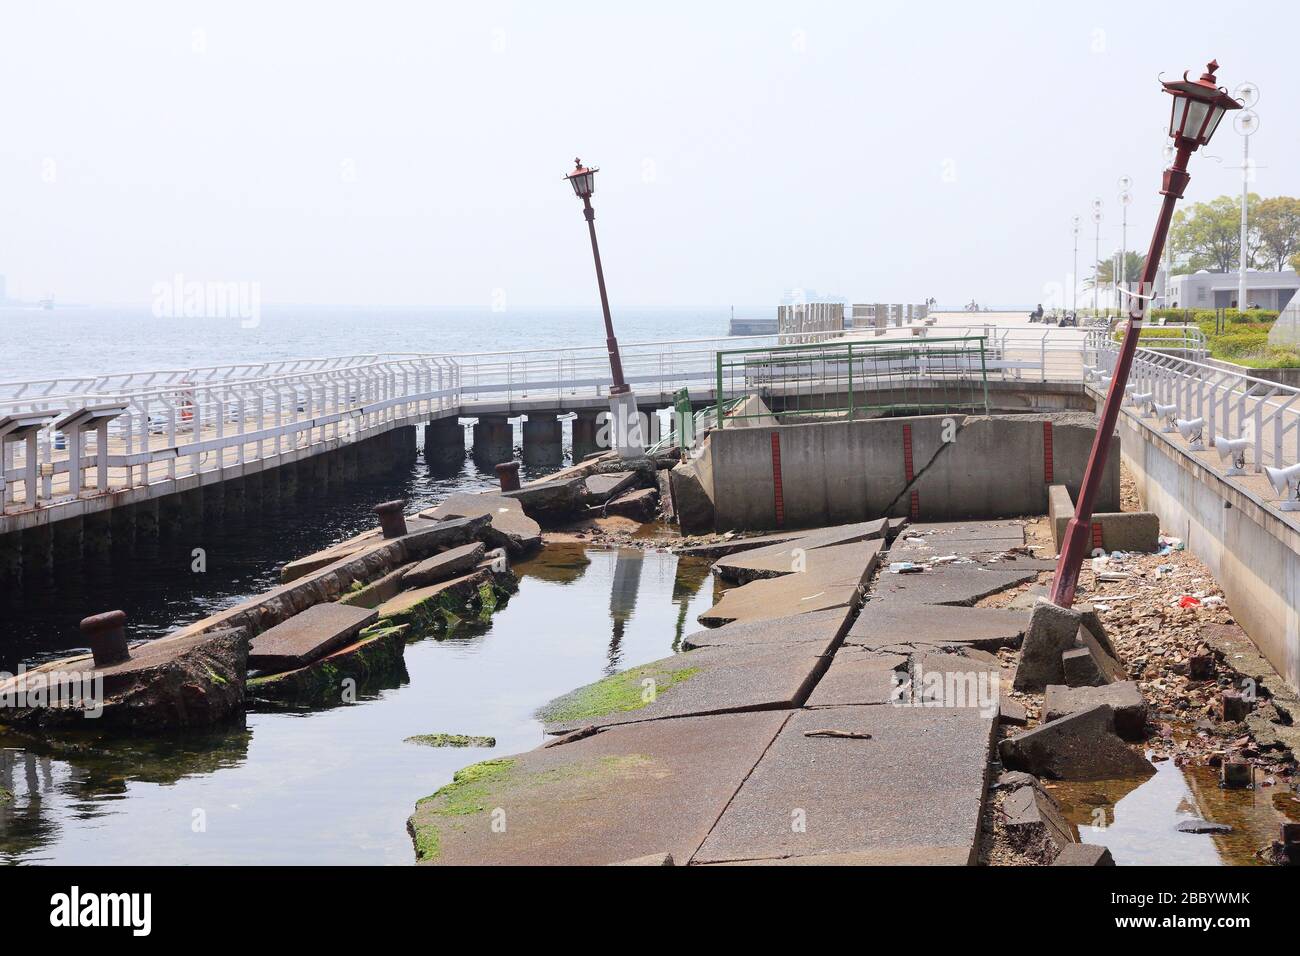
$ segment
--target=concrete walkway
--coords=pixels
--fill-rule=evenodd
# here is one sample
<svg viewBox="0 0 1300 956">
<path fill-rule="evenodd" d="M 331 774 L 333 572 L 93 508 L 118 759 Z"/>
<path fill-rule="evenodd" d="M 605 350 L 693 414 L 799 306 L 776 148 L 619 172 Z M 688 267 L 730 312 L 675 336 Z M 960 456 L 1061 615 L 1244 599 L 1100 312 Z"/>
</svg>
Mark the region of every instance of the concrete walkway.
<svg viewBox="0 0 1300 956">
<path fill-rule="evenodd" d="M 1037 572 L 999 556 L 1024 542 L 1022 526 L 1002 521 L 992 532 L 1000 546 L 961 563 L 940 561 L 915 574 L 882 573 L 853 592 L 843 605 L 790 614 L 783 591 L 772 593 L 781 610 L 687 636 L 684 653 L 625 672 L 560 697 L 539 712 L 555 739 L 531 752 L 467 767 L 449 785 L 419 804 L 408 825 L 422 863 L 609 864 L 670 855 L 676 864 L 972 864 L 977 858 L 1000 687 L 999 665 L 984 649 L 1020 642 L 1029 612 L 972 608 L 973 597 L 1009 588 Z M 925 545 L 945 555 L 990 533 L 990 527 L 964 523 L 923 529 Z M 869 541 L 852 566 L 841 564 L 834 581 L 870 580 L 881 541 Z M 797 580 L 809 573 L 794 571 L 728 592 Z M 899 540 L 894 548 L 914 550 L 918 543 Z"/>
</svg>

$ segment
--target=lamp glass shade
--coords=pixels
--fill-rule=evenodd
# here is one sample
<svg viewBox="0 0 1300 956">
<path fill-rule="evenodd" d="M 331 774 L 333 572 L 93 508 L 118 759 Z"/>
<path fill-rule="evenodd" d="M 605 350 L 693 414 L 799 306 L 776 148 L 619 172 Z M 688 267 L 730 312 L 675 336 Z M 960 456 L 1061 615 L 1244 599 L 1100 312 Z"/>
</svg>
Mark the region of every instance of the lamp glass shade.
<svg viewBox="0 0 1300 956">
<path fill-rule="evenodd" d="M 1181 133 L 1184 138 L 1198 142 L 1202 141 L 1200 136 L 1210 109 L 1210 104 L 1203 101 L 1189 99 Z"/>
<path fill-rule="evenodd" d="M 1224 108 L 1215 105 L 1209 123 L 1202 138 L 1202 144 L 1208 144 L 1216 129 L 1226 112 Z"/>
<path fill-rule="evenodd" d="M 568 177 L 577 196 L 582 198 L 589 197 L 594 193 L 594 170 L 583 170 L 573 174 Z"/>
<path fill-rule="evenodd" d="M 1173 96 L 1171 106 L 1171 115 L 1169 129 L 1169 136 L 1172 138 L 1177 138 L 1181 132 L 1183 117 L 1186 111 L 1187 99 L 1181 96 Z"/>
</svg>

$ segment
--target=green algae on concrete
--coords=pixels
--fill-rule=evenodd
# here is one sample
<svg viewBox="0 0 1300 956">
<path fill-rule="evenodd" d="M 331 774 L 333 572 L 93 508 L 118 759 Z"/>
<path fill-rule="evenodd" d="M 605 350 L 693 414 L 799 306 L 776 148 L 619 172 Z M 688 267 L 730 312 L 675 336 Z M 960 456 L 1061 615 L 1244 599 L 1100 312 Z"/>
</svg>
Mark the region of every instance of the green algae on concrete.
<svg viewBox="0 0 1300 956">
<path fill-rule="evenodd" d="M 482 621 L 489 619 L 494 611 L 503 606 L 510 593 L 488 570 L 481 569 L 462 577 L 401 593 L 381 605 L 378 609 L 381 620 L 393 624 L 410 624 L 417 630 L 450 635 L 463 621 L 476 619 Z"/>
<path fill-rule="evenodd" d="M 433 747 L 479 747 L 490 748 L 496 746 L 496 738 L 489 736 L 481 736 L 457 734 L 436 733 L 416 735 L 406 738 L 404 742 Z"/>
<path fill-rule="evenodd" d="M 279 704 L 324 705 L 343 702 L 344 682 L 350 679 L 360 687 L 366 683 L 402 671 L 407 625 L 390 626 L 381 620 L 359 633 L 357 641 L 317 661 L 295 670 L 252 678 L 246 684 L 250 701 Z"/>
<path fill-rule="evenodd" d="M 646 754 L 633 753 L 588 759 L 532 773 L 517 773 L 517 758 L 497 758 L 476 763 L 455 772 L 452 782 L 417 803 L 415 813 L 409 818 L 407 827 L 415 848 L 418 862 L 431 862 L 441 853 L 442 827 L 452 827 L 462 831 L 468 824 L 464 818 L 491 811 L 510 794 L 532 790 L 558 783 L 599 779 L 637 773 L 652 769 L 655 761 Z"/>
<path fill-rule="evenodd" d="M 634 711 L 644 707 L 656 700 L 660 693 L 699 674 L 700 668 L 687 666 L 674 668 L 663 662 L 656 662 L 612 675 L 555 699 L 537 712 L 538 719 L 548 723 L 560 723 L 607 715 L 612 713 Z M 649 693 L 649 680 L 654 681 L 654 693 Z"/>
<path fill-rule="evenodd" d="M 423 862 L 434 859 L 439 855 L 441 842 L 437 818 L 463 816 L 483 811 L 493 783 L 506 777 L 515 763 L 515 758 L 497 758 L 470 765 L 455 772 L 452 782 L 417 803 L 416 811 L 408 820 L 408 826 L 416 851 L 418 861 Z"/>
</svg>

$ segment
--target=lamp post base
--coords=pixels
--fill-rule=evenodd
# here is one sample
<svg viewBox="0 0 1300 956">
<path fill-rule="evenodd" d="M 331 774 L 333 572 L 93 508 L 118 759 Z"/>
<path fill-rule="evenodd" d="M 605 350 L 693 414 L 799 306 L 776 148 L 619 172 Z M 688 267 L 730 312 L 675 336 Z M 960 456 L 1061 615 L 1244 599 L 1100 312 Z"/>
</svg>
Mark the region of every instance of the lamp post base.
<svg viewBox="0 0 1300 956">
<path fill-rule="evenodd" d="M 609 444 L 623 459 L 644 457 L 645 447 L 641 421 L 634 392 L 628 390 L 610 395 L 610 416 L 607 425 L 609 432 Z"/>
</svg>

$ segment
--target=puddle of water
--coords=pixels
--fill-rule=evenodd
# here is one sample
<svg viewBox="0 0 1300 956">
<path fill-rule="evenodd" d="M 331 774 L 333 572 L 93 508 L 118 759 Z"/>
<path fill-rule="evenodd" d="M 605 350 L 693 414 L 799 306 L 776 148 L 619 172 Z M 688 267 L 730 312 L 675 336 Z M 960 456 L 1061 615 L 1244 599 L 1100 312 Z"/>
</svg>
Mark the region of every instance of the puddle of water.
<svg viewBox="0 0 1300 956">
<path fill-rule="evenodd" d="M 519 567 L 520 590 L 488 623 L 441 641 L 426 637 L 407 645 L 405 677 L 351 705 L 304 713 L 255 713 L 215 733 L 152 741 L 79 741 L 73 751 L 0 734 L 0 860 L 8 862 L 178 864 L 411 863 L 414 857 L 404 824 L 416 801 L 449 781 L 454 770 L 482 759 L 531 749 L 544 739 L 532 712 L 554 697 L 609 673 L 668 655 L 697 625 L 694 618 L 713 603 L 707 562 L 682 559 L 666 552 L 556 545 Z M 496 736 L 496 749 L 436 749 L 404 743 L 407 736 L 441 732 Z"/>
<path fill-rule="evenodd" d="M 1170 759 L 1155 764 L 1156 774 L 1144 780 L 1115 780 L 1095 782 L 1052 782 L 1049 790 L 1061 806 L 1068 821 L 1076 825 L 1081 842 L 1108 846 L 1117 865 L 1260 865 L 1256 852 L 1277 838 L 1282 819 L 1300 820 L 1300 802 L 1285 787 L 1273 786 L 1247 790 L 1224 790 L 1219 787 L 1217 770 L 1206 767 L 1179 767 Z M 1230 834 L 1194 834 L 1177 831 L 1179 822 L 1196 818 L 1233 826 Z"/>
</svg>

